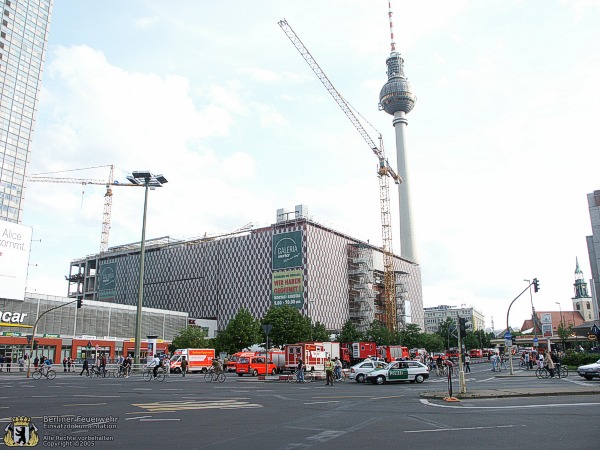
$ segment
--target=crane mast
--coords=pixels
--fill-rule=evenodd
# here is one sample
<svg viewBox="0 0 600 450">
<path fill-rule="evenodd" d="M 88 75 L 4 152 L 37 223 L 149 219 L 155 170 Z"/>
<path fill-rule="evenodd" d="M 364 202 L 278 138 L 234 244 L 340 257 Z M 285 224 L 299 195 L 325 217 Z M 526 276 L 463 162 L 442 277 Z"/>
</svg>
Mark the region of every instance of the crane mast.
<svg viewBox="0 0 600 450">
<path fill-rule="evenodd" d="M 371 149 L 378 159 L 378 168 L 377 173 L 379 180 L 380 201 L 382 232 L 382 250 L 384 258 L 384 291 L 385 319 L 387 328 L 392 331 L 396 330 L 398 325 L 395 275 L 392 242 L 392 232 L 390 208 L 389 182 L 388 177 L 392 178 L 398 185 L 402 180 L 391 167 L 385 156 L 381 134 L 379 134 L 379 147 L 376 145 L 353 112 L 349 104 L 336 89 L 300 39 L 285 19 L 278 22 L 279 25 L 339 106 Z"/>
<path fill-rule="evenodd" d="M 71 178 L 69 177 L 52 177 L 37 175 L 31 175 L 27 177 L 28 181 L 35 182 L 63 183 L 70 184 L 93 185 L 102 185 L 106 186 L 106 192 L 104 196 L 104 202 L 102 226 L 100 250 L 100 254 L 108 251 L 108 247 L 110 228 L 112 204 L 112 186 L 119 186 L 140 187 L 132 184 L 121 184 L 114 181 L 114 165 L 110 165 L 110 171 L 108 181 L 97 179 Z"/>
</svg>

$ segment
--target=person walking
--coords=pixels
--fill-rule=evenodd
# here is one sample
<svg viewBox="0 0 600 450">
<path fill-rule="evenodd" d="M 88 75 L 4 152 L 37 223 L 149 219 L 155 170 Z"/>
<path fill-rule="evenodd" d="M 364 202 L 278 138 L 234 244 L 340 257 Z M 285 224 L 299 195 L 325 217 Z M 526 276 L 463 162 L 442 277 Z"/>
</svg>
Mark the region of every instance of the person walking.
<svg viewBox="0 0 600 450">
<path fill-rule="evenodd" d="M 304 378 L 304 372 L 305 368 L 303 362 L 301 358 L 298 358 L 297 365 L 297 382 L 302 383 L 305 381 Z"/>
<path fill-rule="evenodd" d="M 550 374 L 550 377 L 553 378 L 554 376 L 554 371 L 555 365 L 553 359 L 552 361 L 551 352 L 547 351 L 544 358 L 544 364 Z"/>
<path fill-rule="evenodd" d="M 82 369 L 80 375 L 81 376 L 82 376 L 84 371 L 87 373 L 87 376 L 90 376 L 89 367 L 89 363 L 87 359 L 84 359 Z"/>
<path fill-rule="evenodd" d="M 326 385 L 332 385 L 333 387 L 333 374 L 334 364 L 331 360 L 329 357 L 325 363 L 326 379 Z"/>
<path fill-rule="evenodd" d="M 67 372 L 67 363 L 68 361 L 66 355 L 63 359 L 63 371 L 66 372 Z"/>
<path fill-rule="evenodd" d="M 4 367 L 5 358 L 3 354 L 0 354 L 0 372 L 2 372 Z"/>
<path fill-rule="evenodd" d="M 470 365 L 470 357 L 471 356 L 467 355 L 465 357 L 465 373 L 469 373 L 471 372 Z"/>
<path fill-rule="evenodd" d="M 182 376 L 183 377 L 187 376 L 186 375 L 187 370 L 188 366 L 188 362 L 186 358 L 186 356 L 182 356 L 181 366 Z"/>
</svg>

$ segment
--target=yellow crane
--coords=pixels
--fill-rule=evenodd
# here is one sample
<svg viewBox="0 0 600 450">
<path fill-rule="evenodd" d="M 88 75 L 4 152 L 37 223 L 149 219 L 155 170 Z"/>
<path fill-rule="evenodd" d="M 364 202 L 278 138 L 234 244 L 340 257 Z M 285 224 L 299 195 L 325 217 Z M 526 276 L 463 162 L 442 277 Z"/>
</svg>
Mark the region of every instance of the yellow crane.
<svg viewBox="0 0 600 450">
<path fill-rule="evenodd" d="M 386 325 L 389 330 L 393 331 L 397 330 L 397 312 L 396 289 L 391 224 L 389 187 L 388 176 L 398 185 L 402 180 L 391 167 L 385 156 L 381 134 L 379 132 L 379 147 L 375 144 L 354 113 L 349 103 L 341 96 L 297 35 L 285 19 L 278 22 L 279 25 L 319 79 L 366 142 L 378 159 L 378 167 L 377 174 L 379 179 L 382 233 L 382 250 L 384 257 L 384 297 Z"/>
<path fill-rule="evenodd" d="M 114 165 L 108 166 L 99 166 L 74 170 L 83 170 L 110 167 L 110 171 L 108 180 L 60 177 L 50 177 L 45 174 L 34 174 L 27 177 L 27 181 L 35 182 L 65 183 L 87 185 L 106 185 L 106 192 L 104 196 L 104 202 L 102 226 L 100 250 L 100 254 L 106 252 L 108 247 L 110 228 L 112 204 L 112 186 L 140 187 L 138 185 L 130 184 L 122 184 L 114 181 Z"/>
</svg>

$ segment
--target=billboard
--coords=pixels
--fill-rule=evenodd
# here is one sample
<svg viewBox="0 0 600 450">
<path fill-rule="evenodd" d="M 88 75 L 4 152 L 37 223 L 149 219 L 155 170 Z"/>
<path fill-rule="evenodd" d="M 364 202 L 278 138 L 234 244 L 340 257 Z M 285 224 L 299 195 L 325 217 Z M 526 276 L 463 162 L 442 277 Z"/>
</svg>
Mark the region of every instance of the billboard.
<svg viewBox="0 0 600 450">
<path fill-rule="evenodd" d="M 282 306 L 286 305 L 300 309 L 303 305 L 303 269 L 296 269 L 296 270 L 273 272 L 272 275 L 272 306 Z"/>
<path fill-rule="evenodd" d="M 272 240 L 272 269 L 276 270 L 301 267 L 303 262 L 302 243 L 302 231 L 294 231 L 292 232 L 274 234 Z"/>
<path fill-rule="evenodd" d="M 109 262 L 100 262 L 99 266 L 98 287 L 98 299 L 105 301 L 109 301 L 114 300 L 116 289 L 115 291 L 116 275 L 116 269 L 117 263 L 115 262 L 107 263 Z"/>
<path fill-rule="evenodd" d="M 32 228 L 10 222 L 0 221 L 0 298 L 24 300 L 26 285 L 32 233 Z"/>
</svg>

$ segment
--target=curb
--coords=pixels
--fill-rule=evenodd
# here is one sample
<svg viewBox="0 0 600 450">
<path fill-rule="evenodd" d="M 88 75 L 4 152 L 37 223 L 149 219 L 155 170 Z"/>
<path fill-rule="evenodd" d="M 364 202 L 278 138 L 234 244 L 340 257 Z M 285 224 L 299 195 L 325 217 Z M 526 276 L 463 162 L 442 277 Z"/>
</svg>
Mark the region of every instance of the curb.
<svg viewBox="0 0 600 450">
<path fill-rule="evenodd" d="M 464 394 L 455 394 L 454 397 L 461 399 L 482 399 L 499 398 L 522 397 L 534 397 L 557 396 L 588 395 L 600 395 L 600 390 L 578 390 L 576 391 L 558 391 L 552 392 L 548 391 L 542 392 L 492 392 L 488 393 L 482 392 L 476 392 Z M 447 392 L 427 392 L 419 394 L 421 398 L 438 399 L 442 399 L 449 396 Z"/>
</svg>

